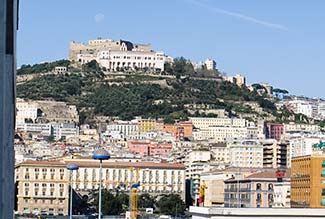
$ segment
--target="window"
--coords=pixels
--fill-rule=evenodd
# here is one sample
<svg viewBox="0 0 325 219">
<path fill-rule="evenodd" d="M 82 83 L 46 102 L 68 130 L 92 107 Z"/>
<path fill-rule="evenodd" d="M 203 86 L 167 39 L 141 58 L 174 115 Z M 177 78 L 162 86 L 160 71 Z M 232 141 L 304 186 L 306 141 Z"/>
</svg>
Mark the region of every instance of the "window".
<svg viewBox="0 0 325 219">
<path fill-rule="evenodd" d="M 261 201 L 261 197 L 262 197 L 260 193 L 259 194 L 258 192 L 256 201 L 259 202 Z"/>
<path fill-rule="evenodd" d="M 323 169 L 321 175 L 323 177 L 325 177 L 325 169 Z"/>
<path fill-rule="evenodd" d="M 322 196 L 325 196 L 325 189 L 323 187 L 322 192 Z"/>
<path fill-rule="evenodd" d="M 273 191 L 273 184 L 270 183 L 268 186 L 268 189 L 269 191 Z"/>
<path fill-rule="evenodd" d="M 324 206 L 325 206 L 325 198 L 322 198 L 322 200 L 321 205 Z"/>
<path fill-rule="evenodd" d="M 322 160 L 322 167 L 325 167 L 325 160 Z"/>
<path fill-rule="evenodd" d="M 322 180 L 322 184 L 325 184 L 325 180 Z"/>
<path fill-rule="evenodd" d="M 261 190 L 261 183 L 257 183 L 256 186 L 256 190 Z"/>
</svg>

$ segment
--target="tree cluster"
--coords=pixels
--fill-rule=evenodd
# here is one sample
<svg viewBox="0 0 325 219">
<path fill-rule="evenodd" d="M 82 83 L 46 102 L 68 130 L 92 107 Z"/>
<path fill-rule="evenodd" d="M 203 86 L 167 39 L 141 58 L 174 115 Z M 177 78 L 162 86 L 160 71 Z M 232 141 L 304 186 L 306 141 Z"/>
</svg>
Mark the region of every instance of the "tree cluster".
<svg viewBox="0 0 325 219">
<path fill-rule="evenodd" d="M 55 67 L 62 66 L 68 67 L 70 65 L 70 61 L 68 60 L 57 60 L 59 61 L 50 62 L 46 62 L 38 64 L 31 65 L 27 64 L 28 65 L 23 65 L 18 69 L 17 70 L 17 75 L 29 74 L 40 73 L 44 73 L 52 71 Z"/>
<path fill-rule="evenodd" d="M 175 216 L 176 215 L 183 215 L 185 211 L 185 204 L 179 195 L 175 194 L 164 195 L 156 197 L 154 197 L 147 193 L 143 193 L 138 196 L 138 210 L 144 212 L 146 208 L 153 208 L 157 212 L 164 214 Z M 124 213 L 129 210 L 129 193 L 122 192 L 103 189 L 102 192 L 102 211 L 103 215 L 119 215 Z M 91 205 L 98 210 L 98 193 L 97 190 L 94 194 L 94 200 Z"/>
</svg>

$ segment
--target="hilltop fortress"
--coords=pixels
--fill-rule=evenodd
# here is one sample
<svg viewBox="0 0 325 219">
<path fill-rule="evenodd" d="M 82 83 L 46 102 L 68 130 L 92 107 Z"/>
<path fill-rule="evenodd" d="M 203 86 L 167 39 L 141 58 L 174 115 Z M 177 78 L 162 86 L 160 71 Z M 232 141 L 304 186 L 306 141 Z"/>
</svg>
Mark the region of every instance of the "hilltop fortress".
<svg viewBox="0 0 325 219">
<path fill-rule="evenodd" d="M 171 60 L 171 58 L 166 56 L 163 52 L 159 52 L 153 51 L 150 44 L 135 44 L 131 42 L 123 40 L 119 40 L 117 41 L 109 39 L 103 39 L 99 38 L 95 40 L 89 40 L 87 44 L 71 41 L 69 48 L 69 60 L 80 65 L 87 63 L 93 60 L 95 60 L 103 67 L 110 71 L 117 71 L 123 69 L 130 69 L 134 70 L 141 69 L 153 69 L 157 71 L 164 71 L 164 63 Z"/>
</svg>

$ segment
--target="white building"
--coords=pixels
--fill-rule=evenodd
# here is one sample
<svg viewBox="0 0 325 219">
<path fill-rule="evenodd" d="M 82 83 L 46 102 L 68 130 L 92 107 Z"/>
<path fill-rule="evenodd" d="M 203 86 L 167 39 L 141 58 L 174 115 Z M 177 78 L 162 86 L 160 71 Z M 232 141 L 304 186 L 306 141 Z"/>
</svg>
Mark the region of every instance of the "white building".
<svg viewBox="0 0 325 219">
<path fill-rule="evenodd" d="M 263 147 L 262 143 L 256 140 L 245 140 L 243 141 L 236 141 L 229 144 L 229 148 L 230 162 L 231 166 L 238 167 L 263 168 Z"/>
<path fill-rule="evenodd" d="M 211 160 L 211 155 L 212 157 L 211 151 L 207 150 L 197 149 L 199 150 L 193 150 L 191 151 L 187 154 L 186 163 L 190 164 L 196 162 L 207 162 Z"/>
<path fill-rule="evenodd" d="M 139 127 L 137 122 L 135 121 L 114 121 L 114 122 L 108 125 L 107 126 L 107 131 L 116 131 L 122 134 L 126 137 L 130 135 L 133 135 L 139 133 Z"/>
<path fill-rule="evenodd" d="M 31 120 L 33 123 L 40 115 L 41 117 L 41 111 L 37 103 L 32 101 L 26 101 L 22 99 L 18 98 L 17 97 L 16 106 L 16 122 L 17 124 L 21 124 L 25 123 L 25 120 Z"/>
<path fill-rule="evenodd" d="M 320 127 L 318 125 L 310 124 L 299 124 L 291 122 L 292 123 L 286 124 L 284 124 L 284 132 L 318 132 L 320 131 Z"/>
<path fill-rule="evenodd" d="M 233 118 L 224 118 L 206 117 L 190 117 L 189 119 L 192 123 L 195 128 L 204 129 L 202 128 L 207 128 L 213 126 L 223 126 L 242 127 L 246 127 L 247 122 L 246 121 L 245 119 Z"/>
<path fill-rule="evenodd" d="M 96 60 L 99 64 L 109 70 L 118 70 L 118 68 L 123 69 L 133 69 L 133 70 L 146 68 L 151 69 L 159 69 L 164 72 L 164 64 L 166 61 L 166 57 L 163 52 L 155 52 L 149 51 L 151 52 L 129 51 L 102 51 L 98 53 Z"/>
<path fill-rule="evenodd" d="M 290 184 L 291 186 L 290 181 L 282 181 L 284 182 L 280 182 L 274 183 L 274 205 L 272 205 L 276 208 L 290 208 L 290 199 L 291 195 Z"/>
<path fill-rule="evenodd" d="M 323 138 L 314 136 L 306 136 L 302 135 L 304 136 L 300 136 L 293 138 L 289 139 L 290 151 L 290 158 L 292 158 L 302 156 L 311 155 L 313 152 L 313 145 L 319 143 L 325 140 L 324 136 Z"/>
<path fill-rule="evenodd" d="M 212 59 L 206 59 L 205 63 L 207 70 L 215 70 L 216 68 L 216 61 Z"/>
<path fill-rule="evenodd" d="M 201 140 L 214 139 L 219 142 L 223 142 L 228 140 L 239 139 L 244 139 L 248 137 L 248 131 L 246 127 L 238 127 L 216 126 L 212 126 L 207 128 L 203 128 L 197 131 L 193 132 L 193 136 L 194 140 Z"/>
<path fill-rule="evenodd" d="M 67 72 L 67 67 L 63 66 L 58 66 L 54 68 L 54 72 L 57 74 L 63 74 Z"/>
<path fill-rule="evenodd" d="M 134 44 L 130 42 L 121 40 L 119 41 L 115 41 L 107 39 L 100 39 L 96 40 L 91 40 L 88 45 L 77 43 L 71 42 L 70 47 L 70 59 L 76 61 L 80 64 L 84 64 L 89 62 L 95 60 L 103 67 L 110 71 L 117 71 L 123 69 L 127 70 L 128 69 L 134 70 L 141 69 L 151 69 L 155 70 L 164 71 L 164 63 L 170 61 L 170 57 L 168 57 L 162 52 L 158 52 L 151 50 L 151 46 L 149 45 Z"/>
</svg>

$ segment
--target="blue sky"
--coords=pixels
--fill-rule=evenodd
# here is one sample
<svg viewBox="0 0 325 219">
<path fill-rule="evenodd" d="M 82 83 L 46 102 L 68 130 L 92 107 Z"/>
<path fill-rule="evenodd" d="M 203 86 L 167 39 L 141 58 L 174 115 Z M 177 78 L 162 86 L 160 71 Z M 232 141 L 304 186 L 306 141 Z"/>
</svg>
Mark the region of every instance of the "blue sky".
<svg viewBox="0 0 325 219">
<path fill-rule="evenodd" d="M 322 88 L 325 81 L 325 12 L 325 1 L 321 0 L 274 0 L 270 1 L 252 0 L 116 0 L 57 0 L 53 1 L 35 0 L 20 0 L 20 28 L 18 34 L 18 65 L 29 64 L 66 58 L 68 54 L 68 46 L 70 40 L 85 42 L 98 37 L 116 39 L 123 39 L 141 43 L 151 43 L 155 50 L 161 50 L 173 57 L 183 56 L 196 61 L 212 58 L 216 60 L 218 69 L 230 75 L 240 73 L 246 76 L 248 83 L 261 82 L 267 82 L 275 87 L 287 89 L 293 94 L 325 98 Z"/>
</svg>

